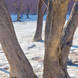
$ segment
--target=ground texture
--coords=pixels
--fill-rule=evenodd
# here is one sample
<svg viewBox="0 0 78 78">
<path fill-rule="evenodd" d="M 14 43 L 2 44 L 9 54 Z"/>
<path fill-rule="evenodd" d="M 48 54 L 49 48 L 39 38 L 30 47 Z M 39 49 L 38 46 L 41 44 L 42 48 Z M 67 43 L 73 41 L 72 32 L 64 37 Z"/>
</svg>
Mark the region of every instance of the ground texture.
<svg viewBox="0 0 78 78">
<path fill-rule="evenodd" d="M 35 73 L 36 73 L 36 76 L 37 74 L 39 78 L 42 78 L 43 70 L 43 66 L 44 52 L 44 27 L 43 30 L 43 41 L 37 42 L 33 42 L 33 37 L 35 32 L 36 26 L 36 21 L 32 21 L 28 22 L 28 21 L 26 22 L 16 22 L 12 23 L 14 24 L 14 26 L 18 40 L 20 44 L 22 49 L 23 49 L 24 52 L 31 64 Z M 70 61 L 68 64 L 68 71 L 71 77 L 72 78 L 78 78 L 78 39 L 77 41 L 78 37 L 78 29 L 77 29 L 74 36 L 73 45 L 71 48 L 69 57 Z M 9 74 L 9 66 L 7 60 L 3 51 L 0 45 L 0 78 L 8 78 Z M 45 26 L 45 21 L 44 24 Z"/>
</svg>

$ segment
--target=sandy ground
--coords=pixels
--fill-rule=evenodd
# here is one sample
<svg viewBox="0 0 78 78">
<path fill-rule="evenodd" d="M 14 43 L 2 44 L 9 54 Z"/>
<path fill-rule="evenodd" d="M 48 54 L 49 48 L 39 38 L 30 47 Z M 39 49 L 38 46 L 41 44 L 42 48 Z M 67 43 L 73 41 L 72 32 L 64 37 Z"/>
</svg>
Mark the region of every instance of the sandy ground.
<svg viewBox="0 0 78 78">
<path fill-rule="evenodd" d="M 32 66 L 34 71 L 39 77 L 40 78 L 42 78 L 43 70 L 43 66 L 44 52 L 44 41 L 38 42 L 33 42 L 33 37 L 35 32 L 36 26 L 36 21 L 31 21 L 29 22 L 17 22 L 13 23 L 14 25 L 15 30 L 17 35 L 18 40 L 21 46 L 21 47 L 23 50 L 26 56 L 29 60 Z M 72 78 L 78 78 L 78 45 L 77 41 L 78 43 L 77 37 L 78 39 L 78 29 L 77 29 L 75 34 L 74 37 L 73 45 L 75 45 L 71 48 L 69 58 L 72 62 L 73 60 L 73 63 L 70 62 L 68 66 L 68 71 L 71 77 Z M 3 52 L 2 48 L 0 46 L 0 78 L 8 78 L 9 74 L 9 66 L 6 58 L 4 53 Z M 44 32 L 43 33 L 43 39 L 44 37 Z M 43 30 L 44 31 L 44 27 Z M 45 25 L 45 22 L 44 23 Z"/>
</svg>

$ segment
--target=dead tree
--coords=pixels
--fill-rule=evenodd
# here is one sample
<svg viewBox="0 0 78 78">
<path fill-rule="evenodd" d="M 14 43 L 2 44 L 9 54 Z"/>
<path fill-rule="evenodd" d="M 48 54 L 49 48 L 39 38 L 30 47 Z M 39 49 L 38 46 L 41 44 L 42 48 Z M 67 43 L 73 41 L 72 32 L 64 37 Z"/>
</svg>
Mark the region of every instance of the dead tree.
<svg viewBox="0 0 78 78">
<path fill-rule="evenodd" d="M 10 77 L 8 78 L 35 78 L 33 70 L 30 64 L 24 54 L 17 40 L 13 26 L 12 22 L 7 9 L 5 4 L 4 0 L 0 0 L 0 41 L 5 54 L 7 58 L 10 65 Z"/>
<path fill-rule="evenodd" d="M 44 69 L 43 78 L 67 78 L 66 74 L 65 73 L 60 64 L 61 59 L 60 61 L 59 59 L 59 52 L 57 51 L 60 43 L 61 38 L 64 25 L 66 18 L 65 19 L 66 15 L 68 6 L 69 0 L 49 0 L 49 3 L 48 12 L 46 24 L 45 37 L 45 50 L 44 65 Z"/>
</svg>

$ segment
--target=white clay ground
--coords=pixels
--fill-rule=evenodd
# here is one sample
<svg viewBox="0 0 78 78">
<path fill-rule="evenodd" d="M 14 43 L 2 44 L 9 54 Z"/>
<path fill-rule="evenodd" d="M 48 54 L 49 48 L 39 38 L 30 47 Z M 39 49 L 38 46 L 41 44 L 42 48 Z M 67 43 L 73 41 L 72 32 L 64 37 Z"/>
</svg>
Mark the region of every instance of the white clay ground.
<svg viewBox="0 0 78 78">
<path fill-rule="evenodd" d="M 36 21 L 27 21 L 25 22 L 16 22 L 12 23 L 14 24 L 14 26 L 17 36 L 18 40 L 24 52 L 31 64 L 35 73 L 36 73 L 36 76 L 37 74 L 39 78 L 42 78 L 43 70 L 43 66 L 44 52 L 44 41 L 38 42 L 33 42 L 33 37 L 35 32 L 36 26 Z M 72 61 L 73 59 L 74 64 L 72 64 L 68 65 L 68 71 L 71 77 L 72 78 L 78 78 L 78 29 L 77 29 L 75 34 L 73 43 L 73 47 L 72 47 L 70 52 L 71 52 L 69 57 Z M 7 60 L 1 47 L 0 48 L 0 78 L 8 78 L 9 74 L 9 66 Z M 44 27 L 43 29 L 43 40 L 44 38 Z M 45 21 L 43 25 L 45 26 Z"/>
</svg>

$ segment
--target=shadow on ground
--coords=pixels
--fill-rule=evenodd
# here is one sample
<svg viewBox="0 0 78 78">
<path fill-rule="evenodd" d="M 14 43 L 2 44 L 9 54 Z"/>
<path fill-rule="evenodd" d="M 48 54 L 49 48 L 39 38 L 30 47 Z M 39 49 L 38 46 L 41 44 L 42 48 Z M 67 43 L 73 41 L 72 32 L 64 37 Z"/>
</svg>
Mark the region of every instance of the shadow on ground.
<svg viewBox="0 0 78 78">
<path fill-rule="evenodd" d="M 1 71 L 5 73 L 8 74 L 10 73 L 6 70 L 2 68 L 0 68 L 0 72 Z"/>
</svg>

